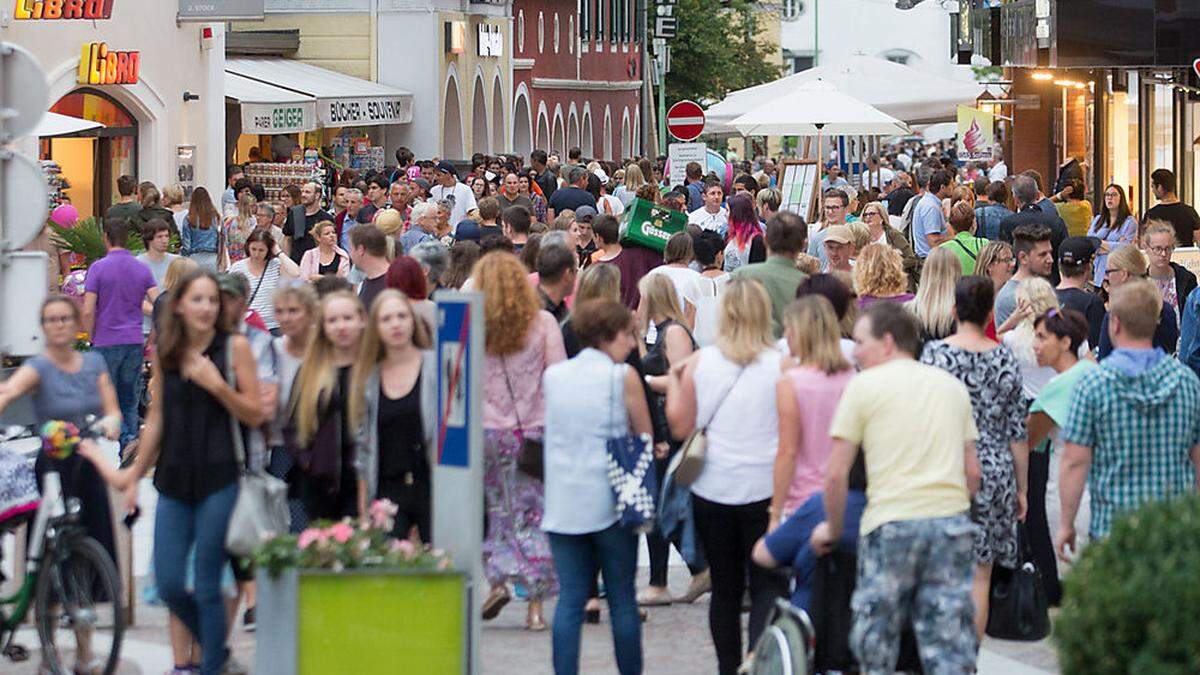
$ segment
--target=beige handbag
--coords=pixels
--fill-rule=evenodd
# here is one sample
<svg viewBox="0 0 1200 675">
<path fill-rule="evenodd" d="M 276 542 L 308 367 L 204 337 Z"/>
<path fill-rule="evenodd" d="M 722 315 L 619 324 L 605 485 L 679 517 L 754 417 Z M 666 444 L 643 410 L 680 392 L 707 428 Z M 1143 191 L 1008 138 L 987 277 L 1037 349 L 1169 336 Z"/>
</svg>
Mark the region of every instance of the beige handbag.
<svg viewBox="0 0 1200 675">
<path fill-rule="evenodd" d="M 720 399 L 708 421 L 704 426 L 695 428 L 684 440 L 679 451 L 675 455 L 668 466 L 667 472 L 672 478 L 675 484 L 684 487 L 689 487 L 696 481 L 703 470 L 707 453 L 707 429 L 714 419 L 732 389 L 745 371 L 744 366 L 729 385 Z"/>
</svg>

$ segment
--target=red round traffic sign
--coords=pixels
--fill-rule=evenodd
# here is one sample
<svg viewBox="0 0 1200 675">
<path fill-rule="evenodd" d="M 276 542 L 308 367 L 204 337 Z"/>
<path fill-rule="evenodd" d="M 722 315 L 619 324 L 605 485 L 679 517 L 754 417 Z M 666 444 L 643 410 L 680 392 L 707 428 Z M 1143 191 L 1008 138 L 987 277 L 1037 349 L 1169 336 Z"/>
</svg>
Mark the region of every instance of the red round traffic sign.
<svg viewBox="0 0 1200 675">
<path fill-rule="evenodd" d="M 673 104 L 668 111 L 666 117 L 666 124 L 669 131 L 675 138 L 685 142 L 691 141 L 698 137 L 703 132 L 705 124 L 705 117 L 703 109 L 696 103 L 688 100 L 684 100 Z"/>
</svg>

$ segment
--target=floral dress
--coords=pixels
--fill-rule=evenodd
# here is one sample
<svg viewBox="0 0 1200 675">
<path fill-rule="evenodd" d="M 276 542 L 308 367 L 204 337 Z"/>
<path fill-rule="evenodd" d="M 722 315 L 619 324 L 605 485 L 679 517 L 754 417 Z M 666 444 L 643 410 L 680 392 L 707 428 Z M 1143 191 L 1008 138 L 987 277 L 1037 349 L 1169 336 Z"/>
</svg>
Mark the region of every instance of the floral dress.
<svg viewBox="0 0 1200 675">
<path fill-rule="evenodd" d="M 245 248 L 247 239 L 249 235 L 253 230 L 253 222 L 247 231 L 243 232 L 239 225 L 236 217 L 231 217 L 226 220 L 223 227 L 223 234 L 225 241 L 226 249 L 230 265 L 238 262 L 246 258 Z"/>
<path fill-rule="evenodd" d="M 981 486 L 972 503 L 971 516 L 976 525 L 974 552 L 977 564 L 995 563 L 1010 568 L 1017 566 L 1017 487 L 1010 444 L 1027 438 L 1025 423 L 1029 402 L 1022 391 L 1022 378 L 1017 360 L 1008 347 L 1001 345 L 984 352 L 974 352 L 950 345 L 940 340 L 926 345 L 920 361 L 943 369 L 961 381 L 969 392 L 979 436 L 976 446 L 982 475 Z"/>
<path fill-rule="evenodd" d="M 517 470 L 523 438 L 541 438 L 544 426 L 545 406 L 542 391 L 542 376 L 547 366 L 566 358 L 561 332 L 555 319 L 544 310 L 535 315 L 522 350 L 504 356 L 486 355 L 484 383 L 484 483 L 487 530 L 482 549 L 485 575 L 491 585 L 509 582 L 522 584 L 531 599 L 540 599 L 557 593 L 557 579 L 547 535 L 540 528 L 545 505 L 543 483 Z"/>
</svg>

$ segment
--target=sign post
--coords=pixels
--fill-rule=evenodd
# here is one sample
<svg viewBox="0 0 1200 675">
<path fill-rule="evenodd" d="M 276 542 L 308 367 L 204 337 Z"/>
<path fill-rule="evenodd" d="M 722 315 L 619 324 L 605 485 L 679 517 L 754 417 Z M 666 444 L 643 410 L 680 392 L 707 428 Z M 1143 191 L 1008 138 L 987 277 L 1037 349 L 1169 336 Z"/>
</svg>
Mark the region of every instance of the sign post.
<svg viewBox="0 0 1200 675">
<path fill-rule="evenodd" d="M 482 401 L 482 382 L 484 358 L 483 294 L 440 290 L 434 297 L 437 304 L 436 354 L 437 388 L 436 460 L 433 470 L 432 520 L 433 544 L 451 554 L 456 566 L 467 574 L 470 587 L 468 595 L 466 673 L 479 673 L 480 616 L 476 601 L 481 584 L 481 543 L 483 539 L 483 475 L 484 471 Z"/>
<path fill-rule="evenodd" d="M 702 169 L 706 167 L 707 157 L 707 146 L 703 143 L 687 143 L 670 143 L 668 147 L 669 175 L 669 185 L 674 186 L 685 182 L 687 163 L 696 162 L 700 164 Z"/>
<path fill-rule="evenodd" d="M 671 106 L 666 115 L 667 127 L 672 136 L 681 141 L 687 142 L 692 141 L 702 134 L 705 126 L 706 119 L 703 109 L 695 102 L 684 100 L 676 103 Z"/>
</svg>

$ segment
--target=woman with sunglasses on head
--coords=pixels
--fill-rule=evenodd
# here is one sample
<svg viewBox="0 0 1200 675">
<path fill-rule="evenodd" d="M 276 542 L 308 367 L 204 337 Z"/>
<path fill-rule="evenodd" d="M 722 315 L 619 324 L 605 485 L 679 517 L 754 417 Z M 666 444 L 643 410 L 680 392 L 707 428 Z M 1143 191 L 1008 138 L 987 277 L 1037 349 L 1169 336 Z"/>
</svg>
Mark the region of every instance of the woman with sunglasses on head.
<svg viewBox="0 0 1200 675">
<path fill-rule="evenodd" d="M 1138 220 L 1133 216 L 1123 188 L 1115 183 L 1105 187 L 1103 202 L 1100 213 L 1094 218 L 1087 232 L 1087 237 L 1094 237 L 1100 240 L 1100 248 L 1095 260 L 1094 275 L 1094 284 L 1098 289 L 1102 286 L 1105 274 L 1107 255 L 1121 245 L 1133 243 L 1138 235 Z"/>
<path fill-rule="evenodd" d="M 1105 289 L 1110 292 L 1134 279 L 1149 277 L 1149 261 L 1145 253 L 1132 244 L 1126 244 L 1115 249 L 1107 258 L 1104 279 Z M 1159 321 L 1153 336 L 1153 345 L 1162 349 L 1169 354 L 1175 354 L 1179 337 L 1179 329 L 1174 310 L 1169 303 L 1164 302 L 1161 307 Z M 1109 314 L 1106 313 L 1104 320 L 1097 352 L 1098 357 L 1101 361 L 1114 349 L 1108 330 Z"/>
<path fill-rule="evenodd" d="M 1015 256 L 1012 246 L 1007 242 L 992 240 L 980 250 L 975 269 L 977 274 L 988 277 L 993 283 L 995 293 L 999 293 L 1000 289 L 1011 279 L 1014 273 L 1015 261 Z M 986 326 L 985 333 L 990 339 L 998 340 L 994 319 Z"/>
<path fill-rule="evenodd" d="M 1030 408 L 1027 423 L 1031 451 L 1030 468 L 1030 496 L 1027 523 L 1033 555 L 1051 606 L 1056 606 L 1061 602 L 1062 590 L 1058 577 L 1056 557 L 1053 546 L 1059 523 L 1060 500 L 1058 494 L 1059 459 L 1057 431 L 1065 425 L 1075 386 L 1084 375 L 1099 365 L 1091 359 L 1079 359 L 1078 352 L 1087 339 L 1088 323 L 1083 314 L 1071 309 L 1049 311 L 1034 319 L 1035 338 L 1033 347 L 1039 366 L 1051 368 L 1057 374 L 1042 389 Z M 1087 523 L 1089 518 L 1089 498 L 1085 493 L 1076 522 Z M 1087 527 L 1080 526 L 1076 531 L 1087 532 Z M 1037 481 L 1039 471 L 1044 475 Z"/>
<path fill-rule="evenodd" d="M 45 345 L 43 352 L 24 362 L 8 380 L 0 382 L 0 413 L 13 402 L 29 393 L 38 424 L 53 420 L 67 421 L 82 429 L 86 428 L 88 416 L 98 416 L 106 437 L 116 441 L 120 431 L 120 413 L 116 393 L 103 358 L 96 352 L 79 352 L 73 349 L 81 322 L 80 307 L 64 295 L 52 295 L 42 303 L 41 321 Z M 42 477 L 48 471 L 56 471 L 62 477 L 63 498 L 80 500 L 80 519 L 89 536 L 101 545 L 115 564 L 116 558 L 107 487 L 94 466 L 78 454 L 59 460 L 39 451 L 34 466 L 39 492 L 42 487 Z M 93 661 L 88 637 L 77 632 L 76 673 L 100 673 L 106 664 L 98 660 Z"/>
</svg>

